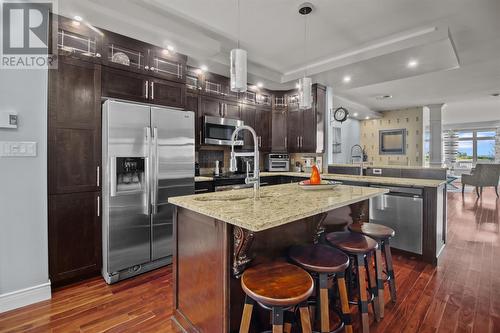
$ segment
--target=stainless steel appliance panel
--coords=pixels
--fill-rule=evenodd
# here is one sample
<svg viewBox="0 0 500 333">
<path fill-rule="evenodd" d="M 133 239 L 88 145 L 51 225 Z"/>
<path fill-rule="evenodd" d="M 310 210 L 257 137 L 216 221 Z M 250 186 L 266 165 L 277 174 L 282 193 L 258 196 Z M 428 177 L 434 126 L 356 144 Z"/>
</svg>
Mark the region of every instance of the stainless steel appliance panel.
<svg viewBox="0 0 500 333">
<path fill-rule="evenodd" d="M 104 186 L 105 206 L 103 212 L 103 220 L 105 229 L 107 258 L 105 262 L 108 273 L 111 273 L 150 261 L 150 232 L 151 228 L 150 215 L 150 188 L 149 183 L 151 158 L 150 157 L 150 108 L 146 106 L 114 101 L 105 101 L 103 109 L 104 127 L 103 145 L 105 152 L 104 157 L 106 182 Z"/>
<path fill-rule="evenodd" d="M 172 255 L 173 251 L 173 206 L 167 202 L 169 197 L 194 194 L 195 137 L 194 130 L 195 117 L 193 112 L 173 110 L 151 107 L 151 115 L 153 132 L 152 149 L 153 164 L 152 171 L 152 187 L 151 191 L 153 212 L 152 219 L 152 260 Z"/>
<path fill-rule="evenodd" d="M 209 116 L 204 116 L 203 121 L 204 144 L 223 145 L 231 145 L 231 138 L 233 133 L 236 128 L 244 125 L 243 121 L 235 119 L 224 118 Z M 238 140 L 235 141 L 235 146 L 243 146 L 243 133 L 238 134 Z"/>
<path fill-rule="evenodd" d="M 383 195 L 370 199 L 370 222 L 384 225 L 390 227 L 395 230 L 395 236 L 391 241 L 391 246 L 403 250 L 418 254 L 422 254 L 423 220 L 423 200 L 421 196 L 414 193 L 403 193 L 391 192 L 391 193 Z"/>
</svg>

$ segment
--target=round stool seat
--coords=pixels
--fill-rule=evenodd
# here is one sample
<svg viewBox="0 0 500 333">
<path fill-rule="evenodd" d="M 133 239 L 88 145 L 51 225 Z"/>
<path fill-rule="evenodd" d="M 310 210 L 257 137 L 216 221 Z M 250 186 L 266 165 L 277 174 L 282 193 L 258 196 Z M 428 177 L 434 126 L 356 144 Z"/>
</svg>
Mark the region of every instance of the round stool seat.
<svg viewBox="0 0 500 333">
<path fill-rule="evenodd" d="M 292 246 L 288 253 L 290 259 L 303 268 L 309 271 L 324 273 L 333 273 L 345 271 L 349 265 L 349 260 L 348 256 L 339 250 L 325 245 L 318 244 L 316 245 Z"/>
<path fill-rule="evenodd" d="M 371 252 L 378 248 L 377 242 L 373 239 L 359 233 L 349 232 L 333 232 L 326 235 L 326 239 L 329 243 L 343 251 L 354 254 L 359 254 Z"/>
<path fill-rule="evenodd" d="M 385 239 L 389 238 L 394 237 L 395 233 L 393 229 L 383 225 L 372 223 L 356 223 L 349 225 L 348 229 L 353 232 L 358 233 L 377 239 Z"/>
<path fill-rule="evenodd" d="M 250 297 L 256 301 L 265 305 L 272 306 L 290 306 L 298 304 L 307 300 L 311 295 L 313 291 L 313 279 L 306 271 L 299 267 L 285 262 L 275 262 L 267 264 L 261 264 L 247 269 L 243 274 L 241 280 L 241 285 L 244 292 Z"/>
</svg>

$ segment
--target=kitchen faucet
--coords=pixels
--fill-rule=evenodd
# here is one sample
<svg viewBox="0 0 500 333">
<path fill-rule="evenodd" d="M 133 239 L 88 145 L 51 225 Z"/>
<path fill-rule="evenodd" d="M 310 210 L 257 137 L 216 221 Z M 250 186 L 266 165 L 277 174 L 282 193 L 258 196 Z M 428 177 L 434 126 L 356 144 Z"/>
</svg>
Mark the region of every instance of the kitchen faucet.
<svg viewBox="0 0 500 333">
<path fill-rule="evenodd" d="M 252 177 L 250 176 L 249 169 L 249 163 L 247 160 L 247 172 L 245 182 L 247 184 L 253 184 L 254 188 L 254 200 L 260 200 L 260 181 L 259 158 L 259 152 L 256 132 L 252 127 L 245 125 L 236 128 L 232 135 L 231 144 L 231 148 L 230 171 L 233 172 L 237 171 L 237 165 L 236 156 L 254 156 L 254 169 Z M 251 132 L 253 138 L 254 148 L 254 152 L 235 152 L 234 149 L 235 142 L 237 141 L 237 136 L 240 131 L 245 129 Z"/>
<path fill-rule="evenodd" d="M 363 170 L 364 166 L 363 155 L 364 155 L 363 148 L 358 144 L 356 144 L 351 147 L 351 164 L 354 164 L 354 160 L 357 159 L 359 159 L 359 165 L 360 171 L 359 175 L 362 176 L 363 176 Z M 355 151 L 358 154 L 360 155 L 355 155 Z"/>
</svg>

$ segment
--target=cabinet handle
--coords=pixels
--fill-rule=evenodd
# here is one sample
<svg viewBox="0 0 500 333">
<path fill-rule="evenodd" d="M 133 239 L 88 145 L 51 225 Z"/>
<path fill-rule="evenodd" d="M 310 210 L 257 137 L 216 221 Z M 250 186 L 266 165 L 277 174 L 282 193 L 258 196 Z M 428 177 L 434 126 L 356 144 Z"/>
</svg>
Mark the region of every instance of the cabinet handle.
<svg viewBox="0 0 500 333">
<path fill-rule="evenodd" d="M 198 193 L 210 191 L 209 190 L 208 188 L 202 188 L 200 189 L 195 189 L 195 193 Z"/>
<path fill-rule="evenodd" d="M 155 70 L 155 67 L 151 67 L 150 70 L 153 71 Z"/>
<path fill-rule="evenodd" d="M 202 145 L 202 132 L 200 129 L 199 134 L 199 144 Z"/>
<path fill-rule="evenodd" d="M 148 94 L 149 88 L 149 81 L 146 80 L 145 83 L 145 98 L 148 99 L 149 97 L 149 92 Z"/>
<path fill-rule="evenodd" d="M 151 100 L 154 100 L 154 83 L 152 80 L 151 85 Z"/>
<path fill-rule="evenodd" d="M 144 68 L 146 69 L 144 70 L 149 70 L 149 66 L 146 65 Z"/>
<path fill-rule="evenodd" d="M 300 138 L 298 135 L 297 140 L 297 146 L 300 147 Z"/>
<path fill-rule="evenodd" d="M 284 137 L 285 149 L 287 149 L 287 136 Z"/>
<path fill-rule="evenodd" d="M 98 194 L 97 199 L 97 217 L 100 217 L 100 197 Z"/>
<path fill-rule="evenodd" d="M 303 136 L 301 136 L 301 147 L 303 147 Z"/>
<path fill-rule="evenodd" d="M 97 182 L 96 180 L 97 186 L 98 188 L 100 185 L 100 166 L 97 166 L 96 170 Z"/>
<path fill-rule="evenodd" d="M 262 137 L 260 136 L 258 136 L 258 141 L 259 149 L 262 145 L 262 139 L 261 141 Z"/>
</svg>

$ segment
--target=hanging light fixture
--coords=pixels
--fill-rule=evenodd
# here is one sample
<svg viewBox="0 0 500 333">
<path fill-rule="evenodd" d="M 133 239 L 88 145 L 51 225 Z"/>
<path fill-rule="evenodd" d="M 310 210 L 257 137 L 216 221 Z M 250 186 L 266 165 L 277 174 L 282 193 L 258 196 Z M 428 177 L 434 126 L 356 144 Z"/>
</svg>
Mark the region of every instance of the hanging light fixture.
<svg viewBox="0 0 500 333">
<path fill-rule="evenodd" d="M 240 48 L 240 0 L 237 0 L 238 36 L 237 44 L 237 48 L 231 50 L 230 55 L 230 87 L 231 91 L 236 92 L 245 92 L 247 89 L 247 51 Z"/>
<path fill-rule="evenodd" d="M 305 2 L 299 6 L 299 14 L 304 15 L 304 59 L 306 66 L 304 70 L 304 77 L 300 79 L 298 84 L 299 100 L 299 109 L 308 109 L 312 107 L 312 81 L 310 77 L 307 77 L 307 15 L 311 13 L 313 9 L 313 4 Z"/>
</svg>

